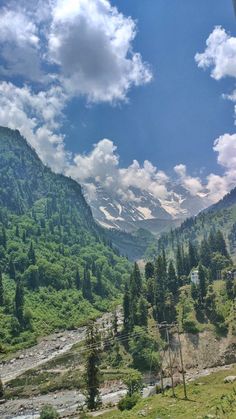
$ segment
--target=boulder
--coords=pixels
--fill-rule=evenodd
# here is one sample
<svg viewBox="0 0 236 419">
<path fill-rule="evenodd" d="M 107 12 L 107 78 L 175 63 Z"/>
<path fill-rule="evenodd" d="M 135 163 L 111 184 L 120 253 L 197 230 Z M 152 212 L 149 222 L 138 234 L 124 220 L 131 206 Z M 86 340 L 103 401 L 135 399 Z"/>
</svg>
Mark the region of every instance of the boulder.
<svg viewBox="0 0 236 419">
<path fill-rule="evenodd" d="M 232 383 L 236 381 L 236 376 L 228 376 L 224 379 L 224 383 Z"/>
</svg>

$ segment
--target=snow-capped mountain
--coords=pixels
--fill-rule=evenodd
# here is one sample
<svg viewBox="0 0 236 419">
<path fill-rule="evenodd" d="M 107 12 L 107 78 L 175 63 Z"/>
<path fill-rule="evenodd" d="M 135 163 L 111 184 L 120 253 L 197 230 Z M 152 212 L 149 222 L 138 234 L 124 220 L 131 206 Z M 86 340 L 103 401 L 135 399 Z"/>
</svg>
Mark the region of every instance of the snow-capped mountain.
<svg viewBox="0 0 236 419">
<path fill-rule="evenodd" d="M 128 200 L 117 192 L 108 190 L 98 183 L 93 180 L 91 184 L 86 183 L 84 186 L 84 193 L 91 207 L 95 219 L 104 227 L 109 229 L 113 228 L 130 232 L 141 228 L 145 228 L 156 234 L 164 231 L 172 227 L 178 226 L 185 218 L 196 214 L 203 209 L 207 207 L 207 201 L 202 197 L 192 195 L 180 185 L 176 185 L 169 200 L 164 201 L 155 197 L 149 192 L 135 187 L 130 188 L 132 192 L 132 199 Z M 91 195 L 90 186 L 90 185 L 97 186 Z"/>
</svg>

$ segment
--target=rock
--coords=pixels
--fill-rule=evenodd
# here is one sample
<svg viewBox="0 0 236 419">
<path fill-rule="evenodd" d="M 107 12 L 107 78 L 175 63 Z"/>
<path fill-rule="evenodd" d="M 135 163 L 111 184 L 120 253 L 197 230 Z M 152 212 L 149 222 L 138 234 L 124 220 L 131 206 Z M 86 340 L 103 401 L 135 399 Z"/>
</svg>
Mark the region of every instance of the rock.
<svg viewBox="0 0 236 419">
<path fill-rule="evenodd" d="M 236 376 L 228 376 L 224 379 L 224 383 L 232 383 L 236 381 Z"/>
</svg>

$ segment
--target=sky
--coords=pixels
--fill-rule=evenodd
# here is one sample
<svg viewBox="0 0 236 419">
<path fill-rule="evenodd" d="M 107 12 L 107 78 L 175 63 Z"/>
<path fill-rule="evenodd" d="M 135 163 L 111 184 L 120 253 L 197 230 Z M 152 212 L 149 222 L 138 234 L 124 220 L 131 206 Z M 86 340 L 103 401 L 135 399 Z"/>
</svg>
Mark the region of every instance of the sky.
<svg viewBox="0 0 236 419">
<path fill-rule="evenodd" d="M 236 23 L 231 0 L 100 0 L 38 0 L 34 2 L 27 0 L 0 0 L 0 124 L 19 130 L 34 147 L 44 162 L 58 172 L 62 172 L 87 185 L 89 179 L 94 178 L 108 189 L 116 189 L 122 195 L 132 200 L 131 186 L 138 186 L 164 200 L 170 199 L 172 182 L 178 180 L 184 188 L 192 194 L 207 197 L 210 203 L 219 199 L 236 184 L 236 135 L 235 131 L 236 97 L 235 81 L 236 75 Z M 95 193 L 95 186 L 89 182 L 90 193 Z"/>
</svg>

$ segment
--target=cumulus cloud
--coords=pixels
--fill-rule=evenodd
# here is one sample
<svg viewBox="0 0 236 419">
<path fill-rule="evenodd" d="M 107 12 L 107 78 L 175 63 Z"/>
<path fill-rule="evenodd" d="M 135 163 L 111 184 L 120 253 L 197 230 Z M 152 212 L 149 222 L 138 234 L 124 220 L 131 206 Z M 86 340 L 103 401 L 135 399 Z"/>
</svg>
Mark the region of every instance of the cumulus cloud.
<svg viewBox="0 0 236 419">
<path fill-rule="evenodd" d="M 143 167 L 137 160 L 133 161 L 131 165 L 126 168 L 121 168 L 119 162 L 119 156 L 117 153 L 117 148 L 111 140 L 104 139 L 95 144 L 91 152 L 86 155 L 77 154 L 74 158 L 73 165 L 67 170 L 67 174 L 85 184 L 88 193 L 91 199 L 91 194 L 95 197 L 94 188 L 90 186 L 89 180 L 100 183 L 105 189 L 112 193 L 115 192 L 125 199 L 133 200 L 137 200 L 131 188 L 139 188 L 150 192 L 157 198 L 166 198 L 168 195 L 166 185 L 169 180 L 168 176 L 162 171 L 160 171 L 148 161 L 144 161 Z"/>
<path fill-rule="evenodd" d="M 62 81 L 66 89 L 71 95 L 78 94 L 85 95 L 90 102 L 112 102 L 126 99 L 127 92 L 134 85 L 138 86 L 149 82 L 152 76 L 148 65 L 142 62 L 141 54 L 133 52 L 132 42 L 136 35 L 136 24 L 130 17 L 126 17 L 122 14 L 106 0 L 83 0 L 77 1 L 57 0 L 52 10 L 52 21 L 48 38 L 49 44 L 48 57 L 51 62 L 58 65 Z"/>
<path fill-rule="evenodd" d="M 174 166 L 174 169 L 175 172 L 179 177 L 181 181 L 181 185 L 193 196 L 203 192 L 204 191 L 204 187 L 199 177 L 193 177 L 187 174 L 187 169 L 185 165 L 181 164 Z"/>
<path fill-rule="evenodd" d="M 227 76 L 236 77 L 236 38 L 229 35 L 222 26 L 217 26 L 213 31 L 208 38 L 206 42 L 206 50 L 202 53 L 198 53 L 195 55 L 195 59 L 199 67 L 204 69 L 211 68 L 211 75 L 214 79 L 219 80 Z"/>
<path fill-rule="evenodd" d="M 18 75 L 26 77 L 31 80 L 35 80 L 40 81 L 44 77 L 41 68 L 41 57 L 40 44 L 39 31 L 35 23 L 29 19 L 27 15 L 19 11 L 11 10 L 3 8 L 0 15 L 0 52 L 3 63 L 0 67 L 0 72 L 7 77 L 15 75 Z"/>
<path fill-rule="evenodd" d="M 0 125 L 7 126 L 13 129 L 18 129 L 21 133 L 37 151 L 42 160 L 56 171 L 63 171 L 67 163 L 67 154 L 64 149 L 63 136 L 56 131 L 60 128 L 57 118 L 62 117 L 62 112 L 66 98 L 60 87 L 53 87 L 47 91 L 37 93 L 33 93 L 31 89 L 27 86 L 20 88 L 9 82 L 0 82 Z"/>
</svg>

